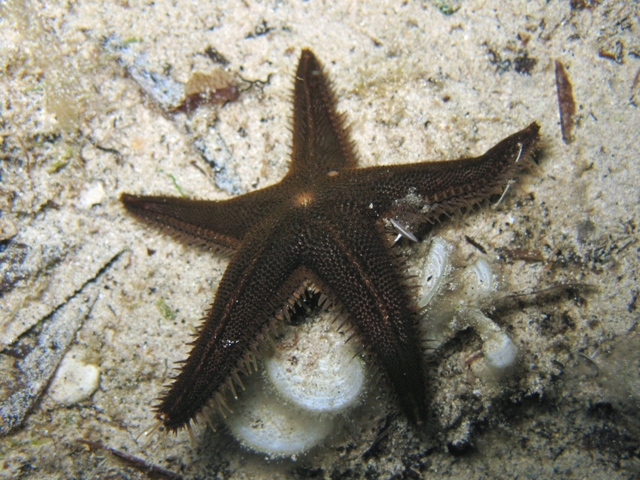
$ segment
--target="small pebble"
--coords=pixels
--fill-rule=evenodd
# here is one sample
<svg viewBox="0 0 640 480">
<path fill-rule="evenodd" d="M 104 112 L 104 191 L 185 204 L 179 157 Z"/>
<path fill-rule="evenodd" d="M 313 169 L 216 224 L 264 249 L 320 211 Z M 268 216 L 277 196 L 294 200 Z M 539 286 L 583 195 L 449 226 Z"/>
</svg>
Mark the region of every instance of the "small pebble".
<svg viewBox="0 0 640 480">
<path fill-rule="evenodd" d="M 106 195 L 103 184 L 101 182 L 97 182 L 90 185 L 85 186 L 78 199 L 77 207 L 83 209 L 89 209 L 95 205 L 102 203 Z"/>
<path fill-rule="evenodd" d="M 88 399 L 97 389 L 99 385 L 100 375 L 100 370 L 96 365 L 82 363 L 71 355 L 66 355 L 63 359 L 52 381 L 49 391 L 50 397 L 57 403 L 68 406 Z"/>
<path fill-rule="evenodd" d="M 0 241 L 5 241 L 10 239 L 17 235 L 18 231 L 15 225 L 10 221 L 6 218 L 0 216 Z"/>
</svg>

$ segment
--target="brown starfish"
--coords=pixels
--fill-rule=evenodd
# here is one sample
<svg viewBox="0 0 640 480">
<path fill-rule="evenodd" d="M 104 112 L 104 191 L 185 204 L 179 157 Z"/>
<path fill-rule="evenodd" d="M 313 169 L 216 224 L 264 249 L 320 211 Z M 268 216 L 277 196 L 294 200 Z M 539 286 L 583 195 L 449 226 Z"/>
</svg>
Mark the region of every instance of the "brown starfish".
<svg viewBox="0 0 640 480">
<path fill-rule="evenodd" d="M 237 371 L 244 370 L 271 329 L 287 315 L 291 304 L 307 288 L 316 288 L 341 306 L 367 351 L 388 379 L 406 416 L 415 423 L 426 419 L 425 371 L 416 311 L 384 225 L 389 220 L 405 236 L 421 224 L 437 221 L 443 215 L 467 209 L 501 190 L 536 146 L 539 128 L 536 122 L 505 139 L 482 156 L 469 159 L 356 169 L 356 160 L 343 117 L 335 111 L 336 100 L 318 60 L 310 50 L 303 50 L 295 77 L 293 120 L 293 150 L 289 173 L 276 185 L 225 201 L 189 200 L 175 197 L 121 195 L 121 200 L 131 213 L 234 252 L 189 357 L 156 408 L 156 416 L 169 431 L 191 424 L 212 400 L 224 403 L 225 392 L 241 382 Z"/>
</svg>

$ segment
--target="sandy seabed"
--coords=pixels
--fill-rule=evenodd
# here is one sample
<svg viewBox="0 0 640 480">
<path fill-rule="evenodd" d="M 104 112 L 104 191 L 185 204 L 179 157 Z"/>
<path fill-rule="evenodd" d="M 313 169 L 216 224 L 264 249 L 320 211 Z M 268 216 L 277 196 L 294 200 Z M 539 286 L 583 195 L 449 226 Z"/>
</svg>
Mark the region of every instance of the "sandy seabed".
<svg viewBox="0 0 640 480">
<path fill-rule="evenodd" d="M 275 2 L 46 2 L 8 0 L 0 4 L 0 293 L 0 474 L 9 478 L 147 478 L 150 467 L 159 478 L 290 478 L 634 478 L 640 475 L 640 347 L 638 285 L 640 186 L 640 12 L 638 2 L 572 1 Z M 341 110 L 348 115 L 361 166 L 448 159 L 476 155 L 535 120 L 541 125 L 542 140 L 536 167 L 519 179 L 499 206 L 439 225 L 434 232 L 457 246 L 460 266 L 485 256 L 502 276 L 504 297 L 489 314 L 517 344 L 521 359 L 513 375 L 499 382 L 482 375 L 482 361 L 467 362 L 481 344 L 472 330 L 461 331 L 429 357 L 431 424 L 419 433 L 398 415 L 381 382 L 324 445 L 294 459 L 268 460 L 237 445 L 224 428 L 196 427 L 193 447 L 186 432 L 142 442 L 137 436 L 154 420 L 150 408 L 170 376 L 174 363 L 187 355 L 186 344 L 214 294 L 228 259 L 179 242 L 128 217 L 117 199 L 122 192 L 223 199 L 275 183 L 288 171 L 291 78 L 302 47 L 313 48 L 333 79 Z M 140 84 L 149 71 L 178 89 L 198 72 L 223 71 L 242 91 L 237 101 L 202 107 L 190 115 L 167 112 L 168 100 Z M 100 374 L 87 395 L 65 396 L 52 378 L 61 360 L 98 369 Z M 572 84 L 576 107 L 570 138 L 561 138 L 554 62 L 562 62 Z M 410 262 L 416 263 L 428 253 L 428 240 L 410 248 Z"/>
</svg>

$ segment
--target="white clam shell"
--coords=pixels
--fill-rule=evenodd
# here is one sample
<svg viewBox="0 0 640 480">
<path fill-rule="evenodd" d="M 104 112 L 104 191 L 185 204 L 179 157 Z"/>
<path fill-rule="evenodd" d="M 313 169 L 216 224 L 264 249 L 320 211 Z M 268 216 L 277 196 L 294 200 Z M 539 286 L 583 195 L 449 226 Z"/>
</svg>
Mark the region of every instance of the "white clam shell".
<svg viewBox="0 0 640 480">
<path fill-rule="evenodd" d="M 365 371 L 361 360 L 357 355 L 351 343 L 344 344 L 348 335 L 338 332 L 325 321 L 320 320 L 296 327 L 280 343 L 274 355 L 265 361 L 268 377 L 275 388 L 285 399 L 303 408 L 316 413 L 337 412 L 357 403 L 365 384 Z"/>
<path fill-rule="evenodd" d="M 295 455 L 307 451 L 318 444 L 333 430 L 334 418 L 323 418 L 286 403 L 275 393 L 264 388 L 263 383 L 259 382 L 233 406 L 235 412 L 226 419 L 228 427 L 239 442 L 246 447 L 275 458 Z"/>
<path fill-rule="evenodd" d="M 452 250 L 452 246 L 443 239 L 439 237 L 434 237 L 426 260 L 424 266 L 422 276 L 423 280 L 419 297 L 418 306 L 422 308 L 429 304 L 445 282 L 447 276 L 450 271 L 450 254 Z"/>
</svg>

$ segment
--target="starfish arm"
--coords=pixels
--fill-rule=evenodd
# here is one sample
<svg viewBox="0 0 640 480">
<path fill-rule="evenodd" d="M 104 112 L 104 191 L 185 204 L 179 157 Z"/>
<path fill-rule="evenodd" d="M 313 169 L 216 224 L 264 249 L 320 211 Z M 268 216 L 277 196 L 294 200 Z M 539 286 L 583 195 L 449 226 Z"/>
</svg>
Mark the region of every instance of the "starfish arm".
<svg viewBox="0 0 640 480">
<path fill-rule="evenodd" d="M 242 370 L 260 345 L 269 336 L 289 304 L 289 300 L 304 287 L 305 278 L 298 264 L 300 243 L 292 229 L 282 229 L 280 225 L 250 233 L 232 259 L 220 283 L 214 303 L 209 310 L 188 358 L 181 367 L 180 372 L 156 408 L 156 415 L 169 430 L 176 430 L 187 425 L 201 414 L 204 408 L 217 401 L 225 405 L 224 398 L 229 389 L 235 394 L 233 381 L 239 383 L 238 370 Z"/>
<path fill-rule="evenodd" d="M 159 196 L 143 196 L 122 194 L 120 200 L 128 211 L 139 217 L 173 229 L 208 243 L 236 250 L 248 231 L 272 212 L 284 199 L 285 188 L 281 185 L 277 185 L 227 200 L 217 201 L 194 200 L 177 197 Z"/>
<path fill-rule="evenodd" d="M 303 50 L 301 56 L 295 78 L 294 91 L 293 126 L 293 148 L 290 175 L 310 181 L 315 178 L 322 177 L 345 168 L 355 167 L 356 161 L 342 115 L 337 114 L 335 108 L 336 102 L 334 94 L 320 63 L 310 50 Z"/>
<path fill-rule="evenodd" d="M 334 194 L 344 197 L 350 195 L 373 210 L 379 215 L 386 215 L 404 201 L 409 202 L 415 197 L 421 202 L 428 219 L 436 219 L 440 214 L 454 211 L 476 204 L 494 194 L 503 191 L 507 183 L 515 174 L 517 170 L 525 165 L 539 138 L 539 126 L 535 122 L 526 128 L 506 138 L 479 157 L 453 161 L 429 162 L 382 167 L 374 167 L 341 173 L 335 180 L 340 186 Z"/>
<path fill-rule="evenodd" d="M 396 258 L 377 231 L 373 222 L 365 221 L 354 212 L 348 212 L 343 221 L 336 224 L 339 213 L 332 215 L 332 221 L 320 222 L 310 233 L 310 244 L 304 262 L 317 279 L 319 284 L 344 307 L 352 325 L 366 350 L 371 354 L 379 367 L 384 371 L 397 395 L 401 408 L 411 421 L 420 422 L 426 419 L 425 382 L 417 318 L 406 288 L 402 283 Z"/>
</svg>

